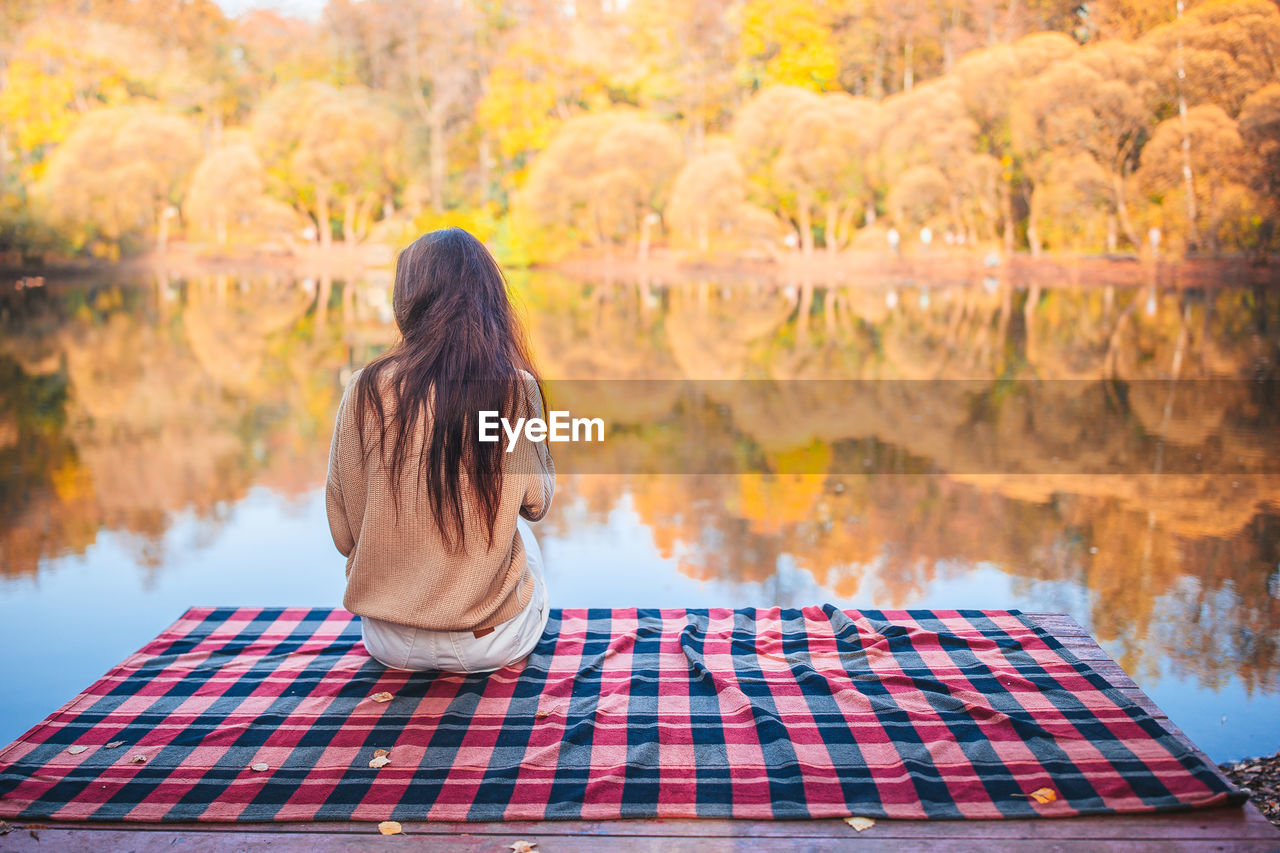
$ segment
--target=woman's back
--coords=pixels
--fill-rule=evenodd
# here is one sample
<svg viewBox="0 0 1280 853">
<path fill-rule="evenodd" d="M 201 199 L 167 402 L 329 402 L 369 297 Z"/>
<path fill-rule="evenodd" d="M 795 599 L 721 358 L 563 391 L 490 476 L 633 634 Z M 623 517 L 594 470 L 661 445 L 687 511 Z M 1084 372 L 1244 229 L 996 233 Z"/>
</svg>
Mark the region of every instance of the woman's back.
<svg viewBox="0 0 1280 853">
<path fill-rule="evenodd" d="M 519 516 L 536 521 L 547 511 L 554 488 L 554 467 L 545 444 L 522 439 L 510 453 L 502 444 L 478 442 L 479 411 L 498 410 L 506 417 L 543 417 L 542 395 L 500 271 L 489 252 L 473 237 L 458 229 L 444 229 L 422 236 L 398 256 L 392 302 L 401 340 L 352 376 L 340 402 L 330 454 L 326 493 L 330 529 L 336 546 L 347 557 L 345 607 L 364 618 L 426 631 L 484 631 L 512 619 L 527 608 L 534 592 L 525 542 L 516 530 Z"/>
<path fill-rule="evenodd" d="M 454 551 L 430 510 L 427 494 L 418 477 L 403 477 L 396 492 L 385 455 L 361 447 L 354 402 L 358 371 L 348 384 L 340 404 L 331 451 L 326 496 L 331 532 L 340 552 L 347 556 L 347 587 L 343 604 L 352 613 L 434 630 L 487 628 L 511 618 L 528 604 L 531 591 L 522 541 L 516 534 L 516 517 L 537 521 L 546 513 L 554 490 L 554 466 L 545 445 L 522 439 L 511 453 L 503 453 L 501 491 L 490 544 L 478 500 L 465 481 L 460 483 L 465 550 Z M 532 377 L 525 373 L 515 417 L 542 417 L 540 397 Z M 424 412 L 406 458 L 415 471 L 433 420 Z M 365 411 L 365 436 L 376 435 L 372 412 Z M 384 387 L 387 417 L 396 416 Z"/>
</svg>

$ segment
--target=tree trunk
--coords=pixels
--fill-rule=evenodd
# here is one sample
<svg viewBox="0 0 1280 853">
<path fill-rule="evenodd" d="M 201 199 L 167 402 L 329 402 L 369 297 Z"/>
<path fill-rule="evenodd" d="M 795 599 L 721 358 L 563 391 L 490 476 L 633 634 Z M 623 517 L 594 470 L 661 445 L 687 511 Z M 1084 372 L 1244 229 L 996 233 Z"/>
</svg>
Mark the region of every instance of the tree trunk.
<svg viewBox="0 0 1280 853">
<path fill-rule="evenodd" d="M 1187 119 L 1187 108 L 1183 83 L 1185 68 L 1181 35 L 1179 35 L 1176 45 L 1177 64 L 1175 78 L 1177 84 L 1181 137 L 1182 170 L 1186 200 L 1188 224 L 1187 251 L 1194 251 L 1199 243 L 1197 200 L 1195 196 L 1194 179 L 1191 156 L 1191 145 Z M 1175 0 L 1176 19 L 1180 21 L 1184 10 L 1184 0 Z"/>
<path fill-rule="evenodd" d="M 1113 176 L 1116 211 L 1120 226 L 1125 236 L 1131 243 L 1135 250 L 1141 251 L 1141 243 L 1129 217 L 1124 184 L 1124 176 L 1121 172 Z"/>
<path fill-rule="evenodd" d="M 882 38 L 877 43 L 875 53 L 874 66 L 871 84 L 872 98 L 878 100 L 882 99 L 886 93 L 885 79 L 886 75 L 886 51 Z"/>
<path fill-rule="evenodd" d="M 1031 200 L 1031 204 L 1028 217 L 1027 238 L 1032 257 L 1039 258 L 1042 251 L 1042 246 L 1036 223 L 1038 208 L 1037 202 L 1038 190 L 1033 190 Z"/>
<path fill-rule="evenodd" d="M 357 206 L 354 196 L 349 194 L 344 201 L 343 209 L 342 232 L 343 242 L 348 246 L 354 246 L 357 241 L 356 233 Z"/>
<path fill-rule="evenodd" d="M 910 92 L 914 84 L 914 46 L 912 34 L 908 31 L 904 47 L 903 92 Z"/>
<path fill-rule="evenodd" d="M 157 221 L 156 251 L 160 253 L 164 252 L 167 246 L 170 216 L 168 214 L 168 204 L 161 204 L 156 215 Z"/>
<path fill-rule="evenodd" d="M 640 218 L 640 231 L 637 250 L 637 259 L 641 261 L 647 261 L 649 254 L 651 233 L 652 225 L 657 218 L 656 214 L 650 213 L 645 213 Z"/>
<path fill-rule="evenodd" d="M 332 240 L 330 217 L 330 202 L 327 191 L 318 190 L 316 197 L 316 215 L 319 241 L 321 246 L 326 249 L 330 247 Z"/>
<path fill-rule="evenodd" d="M 834 257 L 839 247 L 838 242 L 838 228 L 839 224 L 838 209 L 838 204 L 834 201 L 830 201 L 827 205 L 826 215 L 825 238 L 825 246 L 829 255 Z"/>
<path fill-rule="evenodd" d="M 1004 249 L 1006 256 L 1011 256 L 1015 246 L 1015 228 L 1012 197 L 1013 196 L 1011 180 L 1002 181 L 1001 190 L 1001 209 Z"/>
<path fill-rule="evenodd" d="M 839 223 L 837 227 L 837 247 L 842 249 L 848 246 L 851 242 L 854 229 L 853 220 L 859 209 L 859 203 L 855 200 L 851 200 L 846 206 L 840 217 Z"/>
<path fill-rule="evenodd" d="M 808 196 L 801 196 L 798 200 L 798 225 L 801 249 L 803 254 L 807 256 L 812 255 L 814 246 L 811 217 L 810 204 Z"/>
</svg>

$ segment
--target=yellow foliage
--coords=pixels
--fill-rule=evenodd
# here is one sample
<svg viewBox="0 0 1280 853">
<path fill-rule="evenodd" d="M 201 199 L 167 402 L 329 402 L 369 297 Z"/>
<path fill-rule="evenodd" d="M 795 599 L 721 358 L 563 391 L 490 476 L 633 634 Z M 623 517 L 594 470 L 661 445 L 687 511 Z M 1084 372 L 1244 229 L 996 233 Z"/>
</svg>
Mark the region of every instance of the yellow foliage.
<svg viewBox="0 0 1280 853">
<path fill-rule="evenodd" d="M 754 81 L 759 85 L 789 85 L 819 91 L 836 88 L 839 68 L 826 6 L 807 0 L 749 0 L 741 10 L 741 49 Z"/>
</svg>

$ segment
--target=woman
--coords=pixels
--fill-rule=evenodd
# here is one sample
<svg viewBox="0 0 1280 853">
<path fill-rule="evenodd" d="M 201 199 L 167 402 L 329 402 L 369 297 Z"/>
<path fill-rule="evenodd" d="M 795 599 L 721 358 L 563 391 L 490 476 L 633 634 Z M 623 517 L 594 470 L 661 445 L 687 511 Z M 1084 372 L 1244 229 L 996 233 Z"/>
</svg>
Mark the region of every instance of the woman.
<svg viewBox="0 0 1280 853">
<path fill-rule="evenodd" d="M 340 404 L 331 447 L 326 490 L 328 519 L 335 546 L 347 558 L 344 606 L 360 617 L 365 646 L 374 658 L 395 669 L 485 673 L 517 662 L 528 656 L 545 627 L 549 611 L 540 551 L 527 522 L 541 520 L 551 503 L 555 469 L 545 444 L 523 440 L 509 453 L 504 442 L 478 442 L 478 412 L 498 411 L 506 418 L 543 417 L 544 399 L 499 266 L 482 244 L 464 230 L 453 228 L 425 234 L 400 253 L 396 266 L 392 308 L 402 339 L 351 377 Z"/>
</svg>

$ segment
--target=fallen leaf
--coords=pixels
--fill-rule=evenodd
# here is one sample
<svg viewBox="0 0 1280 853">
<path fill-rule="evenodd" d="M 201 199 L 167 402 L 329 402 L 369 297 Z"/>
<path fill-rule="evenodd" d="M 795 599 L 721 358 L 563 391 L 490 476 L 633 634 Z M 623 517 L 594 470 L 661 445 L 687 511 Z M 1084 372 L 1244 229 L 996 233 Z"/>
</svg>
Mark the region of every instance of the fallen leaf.
<svg viewBox="0 0 1280 853">
<path fill-rule="evenodd" d="M 261 772 L 269 770 L 270 768 L 269 764 L 264 762 L 257 762 L 250 765 L 250 769 L 254 771 Z"/>
<path fill-rule="evenodd" d="M 546 719 L 549 715 L 549 711 L 543 710 L 538 710 L 535 715 L 535 719 Z"/>
<path fill-rule="evenodd" d="M 139 753 L 132 756 L 130 760 L 133 763 L 145 763 L 147 760 L 147 755 Z"/>
<path fill-rule="evenodd" d="M 389 759 L 384 755 L 376 756 L 371 759 L 368 766 L 371 768 L 378 769 L 391 763 Z"/>
<path fill-rule="evenodd" d="M 1040 804 L 1046 804 L 1054 802 L 1058 799 L 1058 795 L 1053 789 L 1046 787 L 1042 787 L 1030 793 L 1030 797 Z"/>
<path fill-rule="evenodd" d="M 67 748 L 67 752 L 74 755 L 79 754 L 85 752 L 89 747 L 85 745 L 74 745 Z"/>
<path fill-rule="evenodd" d="M 853 816 L 845 818 L 845 822 L 854 829 L 859 832 L 863 831 L 870 828 L 875 825 L 876 821 L 872 818 L 860 816 Z"/>
<path fill-rule="evenodd" d="M 389 756 L 389 751 L 384 749 L 375 749 L 373 755 L 374 757 L 385 756 Z"/>
<path fill-rule="evenodd" d="M 391 701 L 394 697 L 390 692 L 383 691 L 373 694 L 370 698 L 373 702 L 383 703 Z"/>
<path fill-rule="evenodd" d="M 125 742 L 121 740 L 117 740 L 105 744 L 104 748 L 109 750 L 116 749 L 124 745 Z"/>
<path fill-rule="evenodd" d="M 506 847 L 516 853 L 533 853 L 534 849 L 537 845 L 537 841 L 517 840 L 512 844 Z"/>
<path fill-rule="evenodd" d="M 0 821 L 0 838 L 12 831 L 13 827 L 5 821 Z"/>
<path fill-rule="evenodd" d="M 402 827 L 400 822 L 388 820 L 379 823 L 377 828 L 382 835 L 393 835 L 402 833 Z"/>
</svg>

